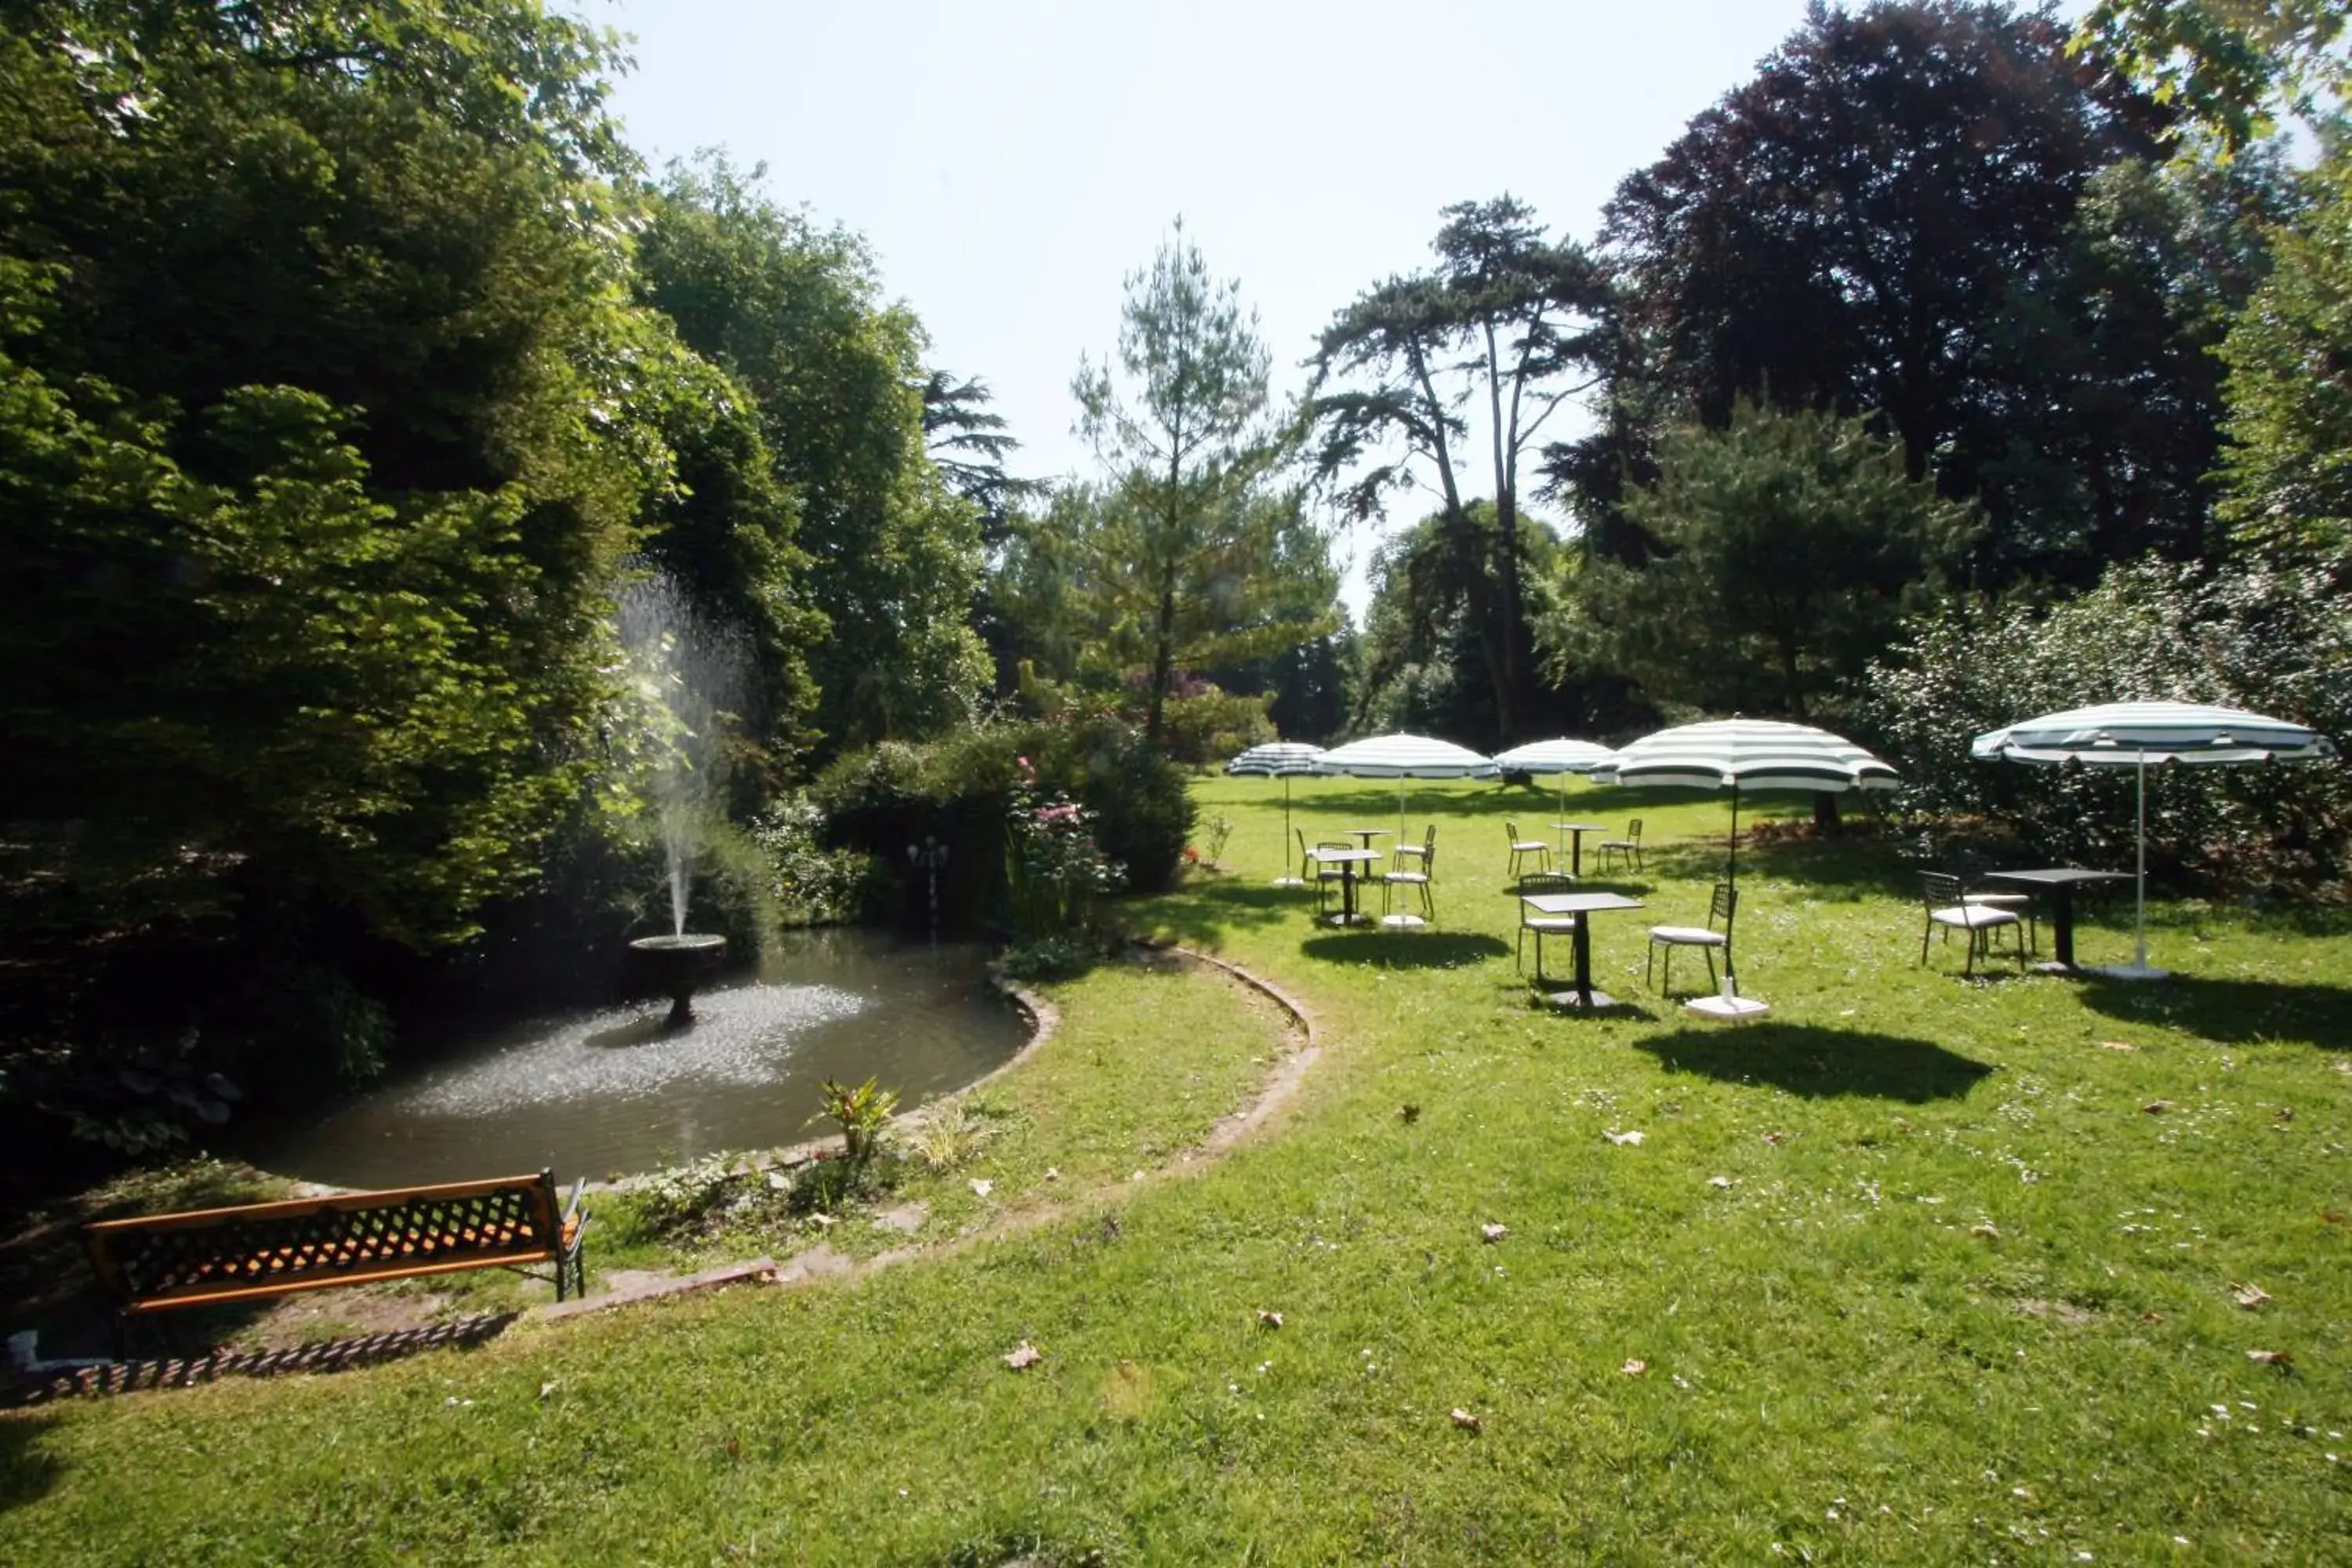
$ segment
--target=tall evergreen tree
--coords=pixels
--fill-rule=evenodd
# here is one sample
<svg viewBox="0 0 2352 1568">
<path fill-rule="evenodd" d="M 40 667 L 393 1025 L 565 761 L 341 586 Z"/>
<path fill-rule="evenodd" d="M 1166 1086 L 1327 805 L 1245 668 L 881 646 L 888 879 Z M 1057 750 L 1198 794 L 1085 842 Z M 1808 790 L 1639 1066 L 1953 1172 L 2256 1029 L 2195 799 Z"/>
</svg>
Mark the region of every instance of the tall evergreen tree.
<svg viewBox="0 0 2352 1568">
<path fill-rule="evenodd" d="M 1578 246 L 1547 239 L 1531 208 L 1507 195 L 1493 201 L 1449 205 L 1433 245 L 1438 262 L 1429 272 L 1385 280 L 1337 314 L 1318 343 L 1310 409 L 1319 438 L 1318 470 L 1354 518 L 1376 517 L 1391 493 L 1414 488 L 1433 491 L 1495 698 L 1500 739 L 1517 740 L 1538 698 L 1528 615 L 1521 469 L 1555 412 L 1592 384 L 1601 342 L 1595 327 L 1608 295 L 1602 273 Z M 1468 409 L 1484 426 L 1488 507 L 1475 506 L 1477 460 Z"/>
<path fill-rule="evenodd" d="M 1056 510 L 1076 531 L 1075 545 L 1097 654 L 1146 671 L 1146 734 L 1160 737 L 1168 698 L 1182 672 L 1294 647 L 1330 629 L 1332 582 L 1328 552 L 1298 494 L 1273 482 L 1287 451 L 1287 434 L 1269 408 L 1269 358 L 1234 280 L 1216 282 L 1180 221 L 1148 268 L 1128 277 L 1117 352 L 1108 363 L 1083 363 L 1073 384 L 1086 434 L 1106 472 L 1103 487 Z"/>
</svg>

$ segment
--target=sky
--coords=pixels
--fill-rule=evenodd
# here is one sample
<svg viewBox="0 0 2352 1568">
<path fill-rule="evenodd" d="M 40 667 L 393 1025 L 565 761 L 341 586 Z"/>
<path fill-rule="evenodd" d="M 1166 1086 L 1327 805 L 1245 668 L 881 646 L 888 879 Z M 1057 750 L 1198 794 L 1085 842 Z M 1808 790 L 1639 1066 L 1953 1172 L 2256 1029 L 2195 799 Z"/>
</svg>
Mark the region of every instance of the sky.
<svg viewBox="0 0 2352 1568">
<path fill-rule="evenodd" d="M 1556 235 L 1590 242 L 1618 180 L 1656 159 L 1693 117 L 1751 76 L 1758 61 L 1802 22 L 1806 0 L 1506 0 L 1200 3 L 803 4 L 803 0 L 571 0 L 588 21 L 634 36 L 635 66 L 612 100 L 637 150 L 653 161 L 722 145 L 740 164 L 765 163 L 771 196 L 866 237 L 887 294 L 908 304 L 929 331 L 932 366 L 984 379 L 1023 447 L 1014 468 L 1034 478 L 1092 473 L 1093 457 L 1074 433 L 1070 382 L 1083 354 L 1103 359 L 1115 346 L 1125 277 L 1146 266 L 1178 216 L 1216 277 L 1237 279 L 1273 357 L 1277 394 L 1303 386 L 1302 362 L 1333 313 L 1381 278 L 1426 267 L 1443 205 L 1508 193 L 1530 204 Z M 1346 599 L 1360 619 L 1370 533 L 1349 536 Z M 1406 500 L 1396 523 L 1427 510 Z"/>
</svg>

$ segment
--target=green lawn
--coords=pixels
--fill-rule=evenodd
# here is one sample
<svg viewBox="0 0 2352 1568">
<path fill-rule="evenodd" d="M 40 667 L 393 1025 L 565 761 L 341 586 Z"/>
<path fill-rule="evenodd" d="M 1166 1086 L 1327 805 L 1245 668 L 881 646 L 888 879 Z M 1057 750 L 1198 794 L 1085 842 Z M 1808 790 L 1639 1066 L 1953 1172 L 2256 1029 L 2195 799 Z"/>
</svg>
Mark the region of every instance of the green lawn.
<svg viewBox="0 0 2352 1568">
<path fill-rule="evenodd" d="M 1919 910 L 1899 857 L 1874 839 L 1744 851 L 1740 972 L 1774 1019 L 1735 1030 L 1692 1023 L 1641 986 L 1644 924 L 1697 920 L 1721 852 L 1721 801 L 1575 791 L 1578 816 L 1644 819 L 1658 854 L 1627 888 L 1650 906 L 1596 922 L 1596 970 L 1634 1008 L 1590 1019 L 1540 1010 L 1513 969 L 1502 820 L 1549 825 L 1550 798 L 1477 784 L 1418 786 L 1413 820 L 1440 823 L 1437 931 L 1320 935 L 1266 880 L 1287 862 L 1278 784 L 1204 783 L 1202 811 L 1233 818 L 1229 873 L 1138 909 L 1137 919 L 1267 974 L 1315 1010 L 1324 1053 L 1281 1116 L 1223 1158 L 1181 1163 L 1183 1146 L 1262 1080 L 1273 1023 L 1214 979 L 1115 969 L 1058 991 L 1068 1029 L 991 1093 L 1022 1107 L 1013 1131 L 932 1188 L 924 1237 L 954 1235 L 1050 1197 L 1056 1218 L 841 1283 L 673 1301 L 358 1373 L 61 1405 L 0 1418 L 0 1562 L 1400 1562 L 2305 1563 L 2352 1560 L 2352 927 L 2343 918 L 2168 904 L 2152 912 L 2151 956 L 2183 977 L 2154 987 L 2031 977 L 1963 983 L 1957 945 L 1918 964 Z M 1395 791 L 1345 780 L 1294 786 L 1307 834 L 1395 823 Z M 2080 940 L 2086 962 L 2128 957 L 2128 896 L 2094 902 Z M 1017 1374 L 999 1358 L 1026 1339 L 1045 1360 Z M 1125 1183 L 1129 1158 L 1180 1175 Z"/>
</svg>

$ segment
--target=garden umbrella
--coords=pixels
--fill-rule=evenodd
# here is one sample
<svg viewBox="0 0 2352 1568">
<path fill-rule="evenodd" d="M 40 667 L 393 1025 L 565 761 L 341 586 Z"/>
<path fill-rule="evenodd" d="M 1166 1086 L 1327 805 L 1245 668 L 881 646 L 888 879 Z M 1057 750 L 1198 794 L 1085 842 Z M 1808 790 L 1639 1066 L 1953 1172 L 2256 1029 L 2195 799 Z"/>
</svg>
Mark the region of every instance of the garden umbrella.
<svg viewBox="0 0 2352 1568">
<path fill-rule="evenodd" d="M 1654 732 L 1622 748 L 1617 763 L 1595 770 L 1601 781 L 1631 786 L 1657 785 L 1730 790 L 1732 812 L 1727 880 L 1736 890 L 1738 809 L 1741 788 L 1841 793 L 1853 789 L 1893 789 L 1897 779 L 1892 767 L 1842 737 L 1811 726 L 1777 721 L 1734 719 L 1689 724 Z M 1763 1011 L 1762 1005 L 1738 998 L 1733 948 L 1727 930 L 1723 996 L 1693 1001 L 1691 1009 L 1718 1016 L 1751 1016 Z"/>
<path fill-rule="evenodd" d="M 1566 779 L 1570 773 L 1588 773 L 1617 758 L 1616 752 L 1593 742 L 1563 738 L 1525 744 L 1496 755 L 1493 760 L 1498 771 L 1559 774 L 1560 792 L 1559 816 L 1567 816 Z"/>
<path fill-rule="evenodd" d="M 1301 742 L 1276 742 L 1252 747 L 1233 758 L 1225 766 L 1227 775 L 1280 776 L 1285 783 L 1285 821 L 1282 840 L 1286 860 L 1291 840 L 1289 780 L 1296 775 L 1314 773 L 1314 761 L 1325 753 L 1322 748 Z M 1297 887 L 1305 885 L 1300 878 L 1285 875 L 1274 879 L 1276 887 Z"/>
<path fill-rule="evenodd" d="M 1445 779 L 1492 775 L 1496 766 L 1491 759 L 1448 742 L 1397 732 L 1354 742 L 1324 752 L 1314 763 L 1314 771 L 1320 774 L 1395 779 L 1399 780 L 1400 844 L 1403 840 L 1405 808 L 1405 780 L 1419 778 Z"/>
<path fill-rule="evenodd" d="M 2145 934 L 2145 779 L 2148 763 L 2200 765 L 2325 759 L 2337 754 L 2332 741 L 2309 728 L 2285 721 L 2220 707 L 2140 700 L 2071 710 L 2025 721 L 1975 737 L 1969 751 L 1976 759 L 2052 764 L 2074 762 L 2095 766 L 2134 766 L 2137 778 L 2135 959 L 2130 964 L 2107 967 L 2100 972 L 2121 979 L 2161 978 L 2165 973 L 2147 964 Z"/>
</svg>

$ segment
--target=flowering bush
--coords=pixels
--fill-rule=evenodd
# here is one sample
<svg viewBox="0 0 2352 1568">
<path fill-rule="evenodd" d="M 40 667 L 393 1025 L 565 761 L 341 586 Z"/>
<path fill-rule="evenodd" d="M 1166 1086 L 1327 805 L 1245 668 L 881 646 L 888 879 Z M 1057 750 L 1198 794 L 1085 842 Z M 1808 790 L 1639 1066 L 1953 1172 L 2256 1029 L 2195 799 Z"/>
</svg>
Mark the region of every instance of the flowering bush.
<svg viewBox="0 0 2352 1568">
<path fill-rule="evenodd" d="M 1090 935 L 1098 928 L 1101 900 L 1123 882 L 1123 868 L 1104 855 L 1093 832 L 1097 815 L 1057 791 L 1045 796 L 1027 756 L 1015 758 L 1016 778 L 1008 811 L 1007 865 L 1013 936 L 1018 942 L 1063 934 Z"/>
</svg>

